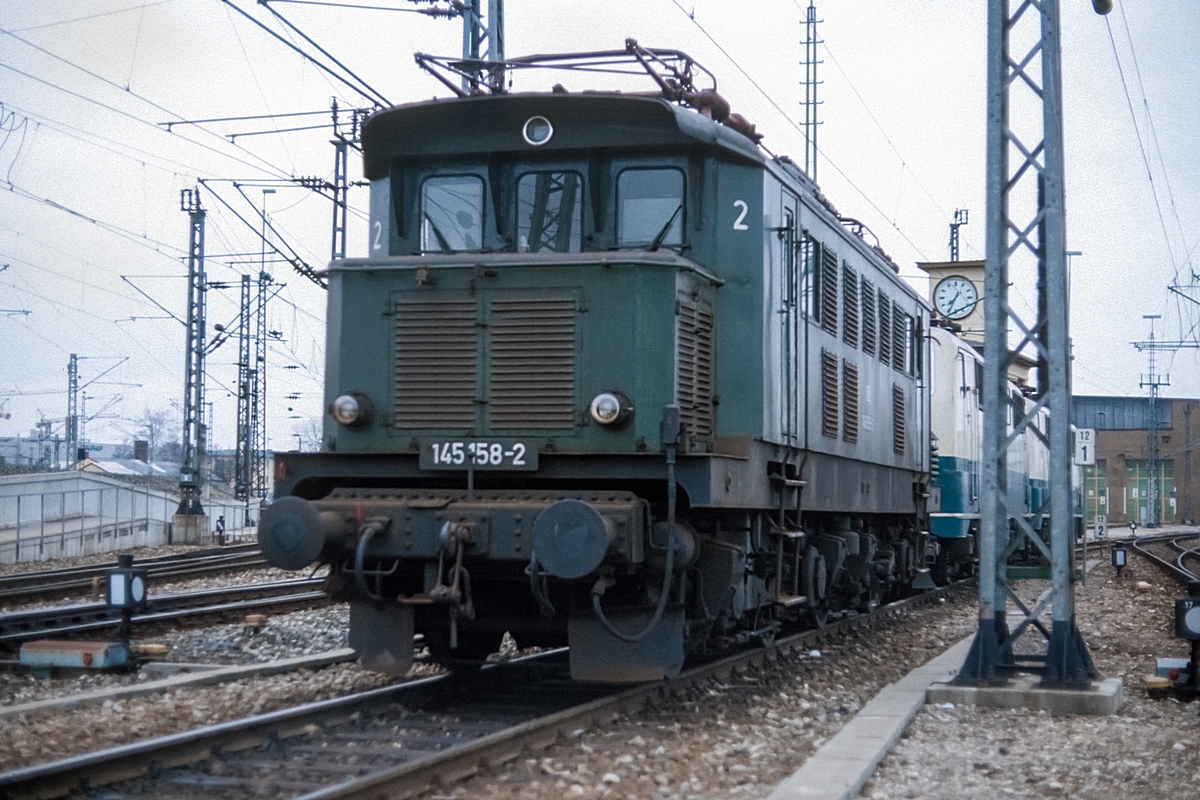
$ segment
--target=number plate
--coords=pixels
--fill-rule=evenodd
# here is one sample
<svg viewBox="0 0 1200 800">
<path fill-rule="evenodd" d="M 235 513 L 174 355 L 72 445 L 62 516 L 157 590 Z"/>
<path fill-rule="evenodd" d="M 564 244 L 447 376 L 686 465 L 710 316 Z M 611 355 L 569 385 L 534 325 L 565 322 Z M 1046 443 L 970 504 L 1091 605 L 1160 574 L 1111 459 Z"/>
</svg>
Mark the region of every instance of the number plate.
<svg viewBox="0 0 1200 800">
<path fill-rule="evenodd" d="M 420 468 L 431 470 L 536 470 L 538 465 L 538 453 L 535 444 L 508 439 L 454 440 L 450 439 L 422 440 L 420 447 Z"/>
</svg>

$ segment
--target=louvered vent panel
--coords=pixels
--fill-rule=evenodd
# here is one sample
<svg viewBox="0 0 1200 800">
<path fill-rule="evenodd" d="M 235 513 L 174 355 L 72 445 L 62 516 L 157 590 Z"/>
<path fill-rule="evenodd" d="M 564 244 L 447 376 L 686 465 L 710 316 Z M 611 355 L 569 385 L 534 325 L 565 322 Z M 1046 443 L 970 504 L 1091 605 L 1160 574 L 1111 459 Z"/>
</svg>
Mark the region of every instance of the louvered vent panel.
<svg viewBox="0 0 1200 800">
<path fill-rule="evenodd" d="M 862 282 L 862 303 L 861 307 L 862 345 L 863 352 L 869 355 L 874 355 L 876 351 L 876 322 L 875 318 L 876 298 L 874 284 L 864 278 Z"/>
<path fill-rule="evenodd" d="M 838 264 L 836 254 L 822 246 L 821 251 L 821 277 L 820 281 L 821 297 L 821 325 L 824 330 L 833 335 L 837 336 L 837 270 Z"/>
<path fill-rule="evenodd" d="M 402 429 L 471 429 L 475 424 L 478 334 L 476 304 L 473 300 L 399 300 L 394 307 L 394 425 Z"/>
<path fill-rule="evenodd" d="M 842 270 L 843 284 L 843 341 L 852 347 L 857 347 L 859 338 L 859 289 L 857 271 L 845 263 Z"/>
<path fill-rule="evenodd" d="M 836 354 L 822 349 L 821 360 L 821 423 L 823 435 L 836 438 L 838 433 L 838 359 Z"/>
<path fill-rule="evenodd" d="M 886 364 L 891 364 L 891 309 L 890 302 L 886 295 L 881 291 L 878 296 L 878 303 L 879 359 Z"/>
<path fill-rule="evenodd" d="M 908 315 L 893 306 L 892 349 L 892 362 L 895 369 L 902 372 L 906 370 L 906 336 Z"/>
<path fill-rule="evenodd" d="M 681 412 L 681 419 L 691 439 L 710 440 L 713 431 L 712 396 L 712 342 L 713 320 L 711 306 L 703 301 L 696 303 L 680 300 L 679 308 L 678 400 Z"/>
<path fill-rule="evenodd" d="M 858 434 L 858 373 L 856 365 L 846 361 L 843 367 L 843 403 L 844 407 L 843 416 L 844 424 L 843 437 L 846 442 L 856 443 Z"/>
<path fill-rule="evenodd" d="M 894 453 L 903 454 L 905 450 L 906 438 L 905 411 L 905 394 L 903 388 L 897 385 L 893 385 L 893 396 L 892 400 L 893 408 L 893 443 Z"/>
<path fill-rule="evenodd" d="M 489 326 L 489 426 L 492 431 L 572 428 L 575 422 L 576 394 L 576 301 L 572 298 L 493 299 L 490 309 Z"/>
</svg>

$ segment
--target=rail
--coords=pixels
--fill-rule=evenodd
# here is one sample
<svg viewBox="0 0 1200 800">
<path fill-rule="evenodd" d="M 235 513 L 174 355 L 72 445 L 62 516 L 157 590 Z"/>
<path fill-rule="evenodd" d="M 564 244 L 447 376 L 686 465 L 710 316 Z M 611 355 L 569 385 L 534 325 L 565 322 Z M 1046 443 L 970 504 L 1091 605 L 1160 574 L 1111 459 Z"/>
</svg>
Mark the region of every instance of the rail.
<svg viewBox="0 0 1200 800">
<path fill-rule="evenodd" d="M 475 737 L 462 737 L 442 749 L 418 747 L 412 759 L 413 748 L 390 747 L 392 755 L 405 761 L 361 775 L 339 763 L 325 768 L 326 785 L 313 790 L 314 782 L 299 790 L 298 800 L 345 800 L 349 798 L 410 797 L 467 778 L 484 768 L 510 761 L 531 750 L 542 749 L 577 731 L 599 725 L 618 712 L 633 710 L 703 681 L 807 650 L 836 634 L 879 622 L 883 618 L 934 601 L 966 583 L 962 581 L 878 608 L 874 612 L 840 620 L 825 627 L 791 635 L 772 644 L 720 658 L 689 669 L 676 678 L 626 688 L 604 687 L 601 695 L 496 731 L 477 724 Z M 267 761 L 259 745 L 269 742 L 287 752 L 288 740 L 311 736 L 329 737 L 338 726 L 359 724 L 368 713 L 459 679 L 452 676 L 438 676 L 117 747 L 0 774 L 0 791 L 5 797 L 50 798 L 66 795 L 84 786 L 98 786 L 147 775 L 146 780 L 168 781 L 174 773 L 178 782 L 231 789 L 230 780 L 244 788 L 253 780 L 206 773 L 180 776 L 175 769 L 223 754 L 253 752 L 254 765 L 277 792 L 289 776 L 281 775 L 283 765 L 299 762 Z M 536 693 L 538 698 L 572 696 L 573 691 L 587 691 L 595 684 L 566 685 L 555 676 Z M 321 742 L 304 743 L 303 754 L 314 759 L 321 753 L 346 755 L 345 748 Z M 371 745 L 376 737 L 356 730 L 346 734 L 348 741 Z M 523 664 L 545 662 L 566 652 L 559 650 L 515 662 Z M 495 700 L 497 692 L 475 692 L 468 696 Z M 112 786 L 105 796 L 121 797 Z M 146 784 L 138 782 L 138 791 L 144 793 Z"/>
</svg>

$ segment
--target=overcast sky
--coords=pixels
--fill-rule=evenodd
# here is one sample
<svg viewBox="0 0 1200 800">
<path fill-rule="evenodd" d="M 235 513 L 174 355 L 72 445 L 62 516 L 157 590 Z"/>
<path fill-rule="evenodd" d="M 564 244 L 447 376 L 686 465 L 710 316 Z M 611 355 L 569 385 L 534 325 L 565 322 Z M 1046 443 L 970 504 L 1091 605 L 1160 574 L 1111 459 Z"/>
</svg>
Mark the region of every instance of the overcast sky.
<svg viewBox="0 0 1200 800">
<path fill-rule="evenodd" d="M 0 7 L 0 436 L 26 435 L 43 416 L 62 432 L 69 354 L 78 353 L 91 441 L 132 440 L 145 409 L 170 409 L 182 399 L 184 328 L 155 305 L 185 315 L 188 218 L 179 207 L 179 191 L 207 178 L 209 280 L 230 282 L 259 269 L 258 209 L 265 200 L 272 224 L 306 262 L 322 268 L 331 252 L 329 200 L 279 179 L 333 174 L 328 114 L 162 127 L 163 122 L 326 111 L 332 96 L 345 108 L 367 103 L 219 0 L 32 0 Z M 1190 282 L 1200 250 L 1200 18 L 1195 0 L 1120 0 L 1107 19 L 1094 15 L 1089 0 L 1062 0 L 1069 249 L 1084 253 L 1073 261 L 1072 302 L 1076 394 L 1138 394 L 1147 361 L 1129 343 L 1146 338 L 1153 313 L 1159 339 L 1194 338 L 1199 305 L 1167 287 Z M 962 258 L 983 258 L 985 7 L 983 0 L 843 0 L 821 3 L 819 183 L 842 214 L 865 222 L 922 293 L 926 282 L 914 262 L 948 259 L 948 226 L 956 208 L 969 209 L 971 223 L 962 229 Z M 718 77 L 720 92 L 765 135 L 764 146 L 802 162 L 803 1 L 621 0 L 563 2 L 508 0 L 507 55 L 620 48 L 629 36 L 648 46 L 685 49 Z M 341 9 L 277 2 L 276 9 L 395 104 L 447 93 L 412 62 L 414 51 L 453 55 L 461 49 L 461 22 L 405 13 Z M 280 333 L 269 356 L 270 445 L 287 450 L 320 408 L 325 293 L 285 263 L 269 262 L 266 269 L 286 286 L 271 304 L 269 328 Z M 214 405 L 216 447 L 233 446 L 236 340 L 211 355 L 208 398 Z M 1200 396 L 1197 350 L 1165 356 L 1173 396 Z M 366 255 L 365 189 L 354 190 L 349 255 Z M 209 323 L 228 324 L 237 313 L 236 288 L 209 292 Z M 236 0 L 237 7 L 276 30 L 284 29 L 252 0 Z M 1018 301 L 1036 290 L 1019 279 L 1011 290 Z M 589 88 L 582 81 L 546 76 L 546 86 L 561 79 L 571 89 Z M 369 4 L 413 8 L 402 0 L 375 0 Z M 351 180 L 361 179 L 361 164 L 352 159 Z"/>
</svg>

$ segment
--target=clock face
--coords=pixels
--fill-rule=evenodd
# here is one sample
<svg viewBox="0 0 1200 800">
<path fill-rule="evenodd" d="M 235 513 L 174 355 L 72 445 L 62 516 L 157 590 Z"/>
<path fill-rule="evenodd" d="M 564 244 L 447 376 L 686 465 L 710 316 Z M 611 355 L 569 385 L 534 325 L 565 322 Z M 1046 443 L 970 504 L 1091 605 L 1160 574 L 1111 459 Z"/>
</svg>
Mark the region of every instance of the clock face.
<svg viewBox="0 0 1200 800">
<path fill-rule="evenodd" d="M 960 276 L 949 276 L 938 283 L 934 291 L 934 303 L 937 310 L 944 316 L 950 319 L 961 319 L 969 315 L 974 309 L 978 301 L 977 291 L 973 283 L 967 278 Z"/>
</svg>

